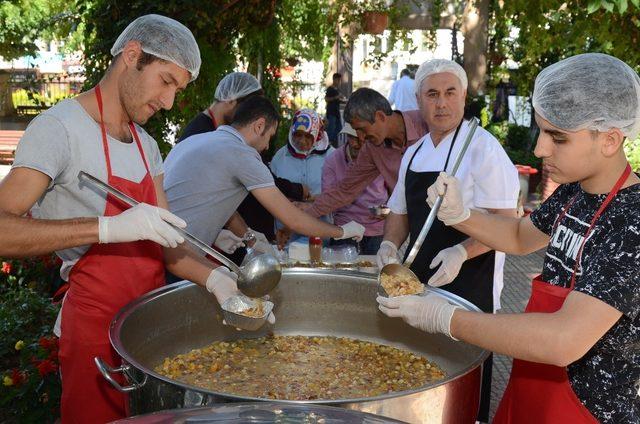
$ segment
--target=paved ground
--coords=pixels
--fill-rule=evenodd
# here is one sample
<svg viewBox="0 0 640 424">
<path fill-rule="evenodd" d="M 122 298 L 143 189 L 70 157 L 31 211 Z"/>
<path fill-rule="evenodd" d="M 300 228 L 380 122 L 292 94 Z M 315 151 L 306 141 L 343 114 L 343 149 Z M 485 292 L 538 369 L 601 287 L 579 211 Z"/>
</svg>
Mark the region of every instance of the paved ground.
<svg viewBox="0 0 640 424">
<path fill-rule="evenodd" d="M 507 256 L 504 273 L 504 288 L 501 297 L 501 302 L 502 308 L 498 313 L 510 313 L 523 312 L 529 297 L 531 289 L 531 279 L 541 271 L 544 254 L 544 249 L 526 256 Z M 492 418 L 507 384 L 511 368 L 511 359 L 501 355 L 494 355 L 491 413 Z"/>
</svg>

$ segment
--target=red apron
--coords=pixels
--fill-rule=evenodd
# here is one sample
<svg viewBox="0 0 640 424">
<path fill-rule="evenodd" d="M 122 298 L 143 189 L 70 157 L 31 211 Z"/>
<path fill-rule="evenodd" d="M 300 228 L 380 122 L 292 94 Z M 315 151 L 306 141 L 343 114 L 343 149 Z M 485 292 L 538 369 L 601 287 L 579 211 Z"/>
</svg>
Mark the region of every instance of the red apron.
<svg viewBox="0 0 640 424">
<path fill-rule="evenodd" d="M 494 424 L 527 424 L 568 423 L 575 424 L 598 423 L 598 421 L 580 401 L 573 390 L 569 381 L 566 367 L 562 367 L 514 359 L 510 379 L 493 421 Z M 569 288 L 552 285 L 542 280 L 540 275 L 532 280 L 532 292 L 524 313 L 552 313 L 558 311 L 575 285 L 577 267 L 580 261 L 584 245 L 597 220 L 616 195 L 631 172 L 629 164 L 592 219 L 578 252 Z M 567 204 L 554 225 L 554 232 L 577 197 L 577 194 Z"/>
<path fill-rule="evenodd" d="M 150 241 L 138 241 L 129 243 L 93 244 L 72 269 L 69 278 L 69 289 L 63 306 L 59 357 L 62 377 L 62 396 L 61 415 L 63 423 L 102 423 L 126 417 L 126 396 L 114 389 L 99 373 L 94 362 L 94 357 L 99 356 L 115 367 L 120 364 L 120 359 L 110 345 L 108 332 L 110 323 L 116 313 L 127 304 L 150 290 L 163 286 L 165 279 L 162 247 Z M 100 123 L 109 184 L 141 202 L 157 205 L 155 188 L 135 126 L 129 122 L 130 129 L 146 169 L 146 174 L 141 182 L 137 183 L 112 175 L 106 129 L 103 121 L 101 89 L 96 85 L 95 90 L 101 119 Z M 104 216 L 118 215 L 129 207 L 107 194 Z"/>
</svg>

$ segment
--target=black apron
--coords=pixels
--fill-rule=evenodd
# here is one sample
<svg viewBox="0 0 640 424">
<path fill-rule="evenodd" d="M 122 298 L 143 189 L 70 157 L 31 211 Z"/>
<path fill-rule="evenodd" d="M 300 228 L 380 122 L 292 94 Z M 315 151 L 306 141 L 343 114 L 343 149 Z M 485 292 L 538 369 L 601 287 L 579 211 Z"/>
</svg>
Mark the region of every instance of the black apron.
<svg viewBox="0 0 640 424">
<path fill-rule="evenodd" d="M 465 261 L 455 279 L 450 283 L 441 287 L 443 289 L 459 296 L 471 302 L 484 312 L 493 313 L 493 286 L 495 259 L 495 250 Z M 411 171 L 410 166 L 424 142 L 415 151 L 407 167 L 405 179 L 405 193 L 410 234 L 410 242 L 405 255 L 405 259 L 419 234 L 431 209 L 426 201 L 428 188 L 435 182 L 440 172 L 419 172 Z M 410 268 L 425 285 L 428 280 L 437 270 L 440 265 L 432 269 L 428 268 L 434 257 L 442 250 L 460 243 L 469 237 L 465 234 L 443 224 L 440 220 L 436 219 L 429 231 L 422 246 Z M 481 396 L 478 420 L 484 422 L 488 422 L 491 392 L 492 354 L 483 364 Z M 457 128 L 446 158 L 443 170 L 447 171 L 450 157 L 463 121 Z"/>
<path fill-rule="evenodd" d="M 495 252 L 491 251 L 464 262 L 457 277 L 450 283 L 441 288 L 472 302 L 484 312 L 493 313 L 493 283 L 495 259 Z M 405 255 L 405 259 L 419 234 L 431 209 L 426 201 L 428 188 L 435 182 L 440 172 L 415 172 L 410 169 L 412 163 L 423 144 L 421 144 L 414 153 L 407 167 L 405 179 L 405 192 L 410 234 L 410 242 Z M 434 257 L 442 250 L 460 243 L 469 237 L 451 227 L 446 226 L 436 218 L 429 232 L 411 267 L 411 269 L 422 282 L 426 284 L 429 278 L 437 271 L 438 267 L 432 269 L 428 268 Z M 459 125 L 450 146 L 443 170 L 447 170 L 451 153 L 460 129 Z"/>
</svg>

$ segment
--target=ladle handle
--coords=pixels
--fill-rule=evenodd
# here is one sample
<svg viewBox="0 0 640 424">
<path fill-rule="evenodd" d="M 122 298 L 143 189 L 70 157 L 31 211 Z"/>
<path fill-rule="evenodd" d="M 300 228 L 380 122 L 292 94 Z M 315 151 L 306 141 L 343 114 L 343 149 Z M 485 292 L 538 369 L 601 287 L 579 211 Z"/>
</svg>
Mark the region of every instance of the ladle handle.
<svg viewBox="0 0 640 424">
<path fill-rule="evenodd" d="M 237 265 L 220 253 L 203 242 L 199 239 L 183 229 L 167 222 L 170 225 L 182 236 L 197 248 L 215 258 L 233 271 L 240 277 L 242 274 L 240 269 Z M 140 203 L 124 193 L 95 177 L 81 170 L 78 175 L 78 179 L 84 182 L 88 182 L 95 187 L 106 193 L 110 194 L 131 207 L 135 206 Z"/>
<path fill-rule="evenodd" d="M 405 267 L 410 267 L 415 259 L 425 239 L 437 216 L 437 213 L 443 201 L 444 196 L 439 194 L 423 226 L 404 263 Z M 450 175 L 455 176 L 460 165 L 461 161 L 465 154 L 476 130 L 478 125 L 478 121 L 477 118 L 471 118 L 469 125 L 469 130 L 461 150 L 459 152 Z"/>
</svg>

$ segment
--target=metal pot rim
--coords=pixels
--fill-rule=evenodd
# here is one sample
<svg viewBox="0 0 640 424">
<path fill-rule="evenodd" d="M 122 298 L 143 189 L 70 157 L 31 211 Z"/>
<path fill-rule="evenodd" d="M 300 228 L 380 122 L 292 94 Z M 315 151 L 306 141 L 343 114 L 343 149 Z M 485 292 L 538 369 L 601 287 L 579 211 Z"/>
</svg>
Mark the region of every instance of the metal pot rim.
<svg viewBox="0 0 640 424">
<path fill-rule="evenodd" d="M 306 400 L 285 400 L 244 396 L 209 390 L 201 387 L 189 385 L 179 381 L 170 379 L 141 364 L 129 355 L 120 340 L 119 333 L 124 321 L 141 305 L 148 303 L 154 299 L 173 291 L 196 284 L 189 281 L 180 281 L 175 283 L 158 288 L 129 303 L 117 313 L 111 323 L 109 334 L 110 341 L 113 347 L 124 362 L 153 377 L 164 382 L 211 395 L 247 402 L 252 401 L 262 402 L 269 401 L 292 404 L 322 404 L 326 405 L 377 401 L 405 396 L 426 391 L 448 383 L 451 379 L 446 379 L 414 389 L 389 393 L 372 397 L 326 400 L 322 399 Z M 322 270 L 315 271 L 308 268 L 289 268 L 283 270 L 283 274 L 305 274 L 310 272 L 318 274 L 338 275 L 364 278 L 372 281 L 372 284 L 377 284 L 373 276 L 367 273 L 337 270 L 328 271 Z M 481 311 L 476 306 L 461 297 L 440 289 L 428 287 L 429 289 L 472 311 Z M 478 358 L 462 370 L 456 374 L 455 379 L 461 378 L 476 369 L 489 355 L 488 351 L 482 350 Z"/>
</svg>

